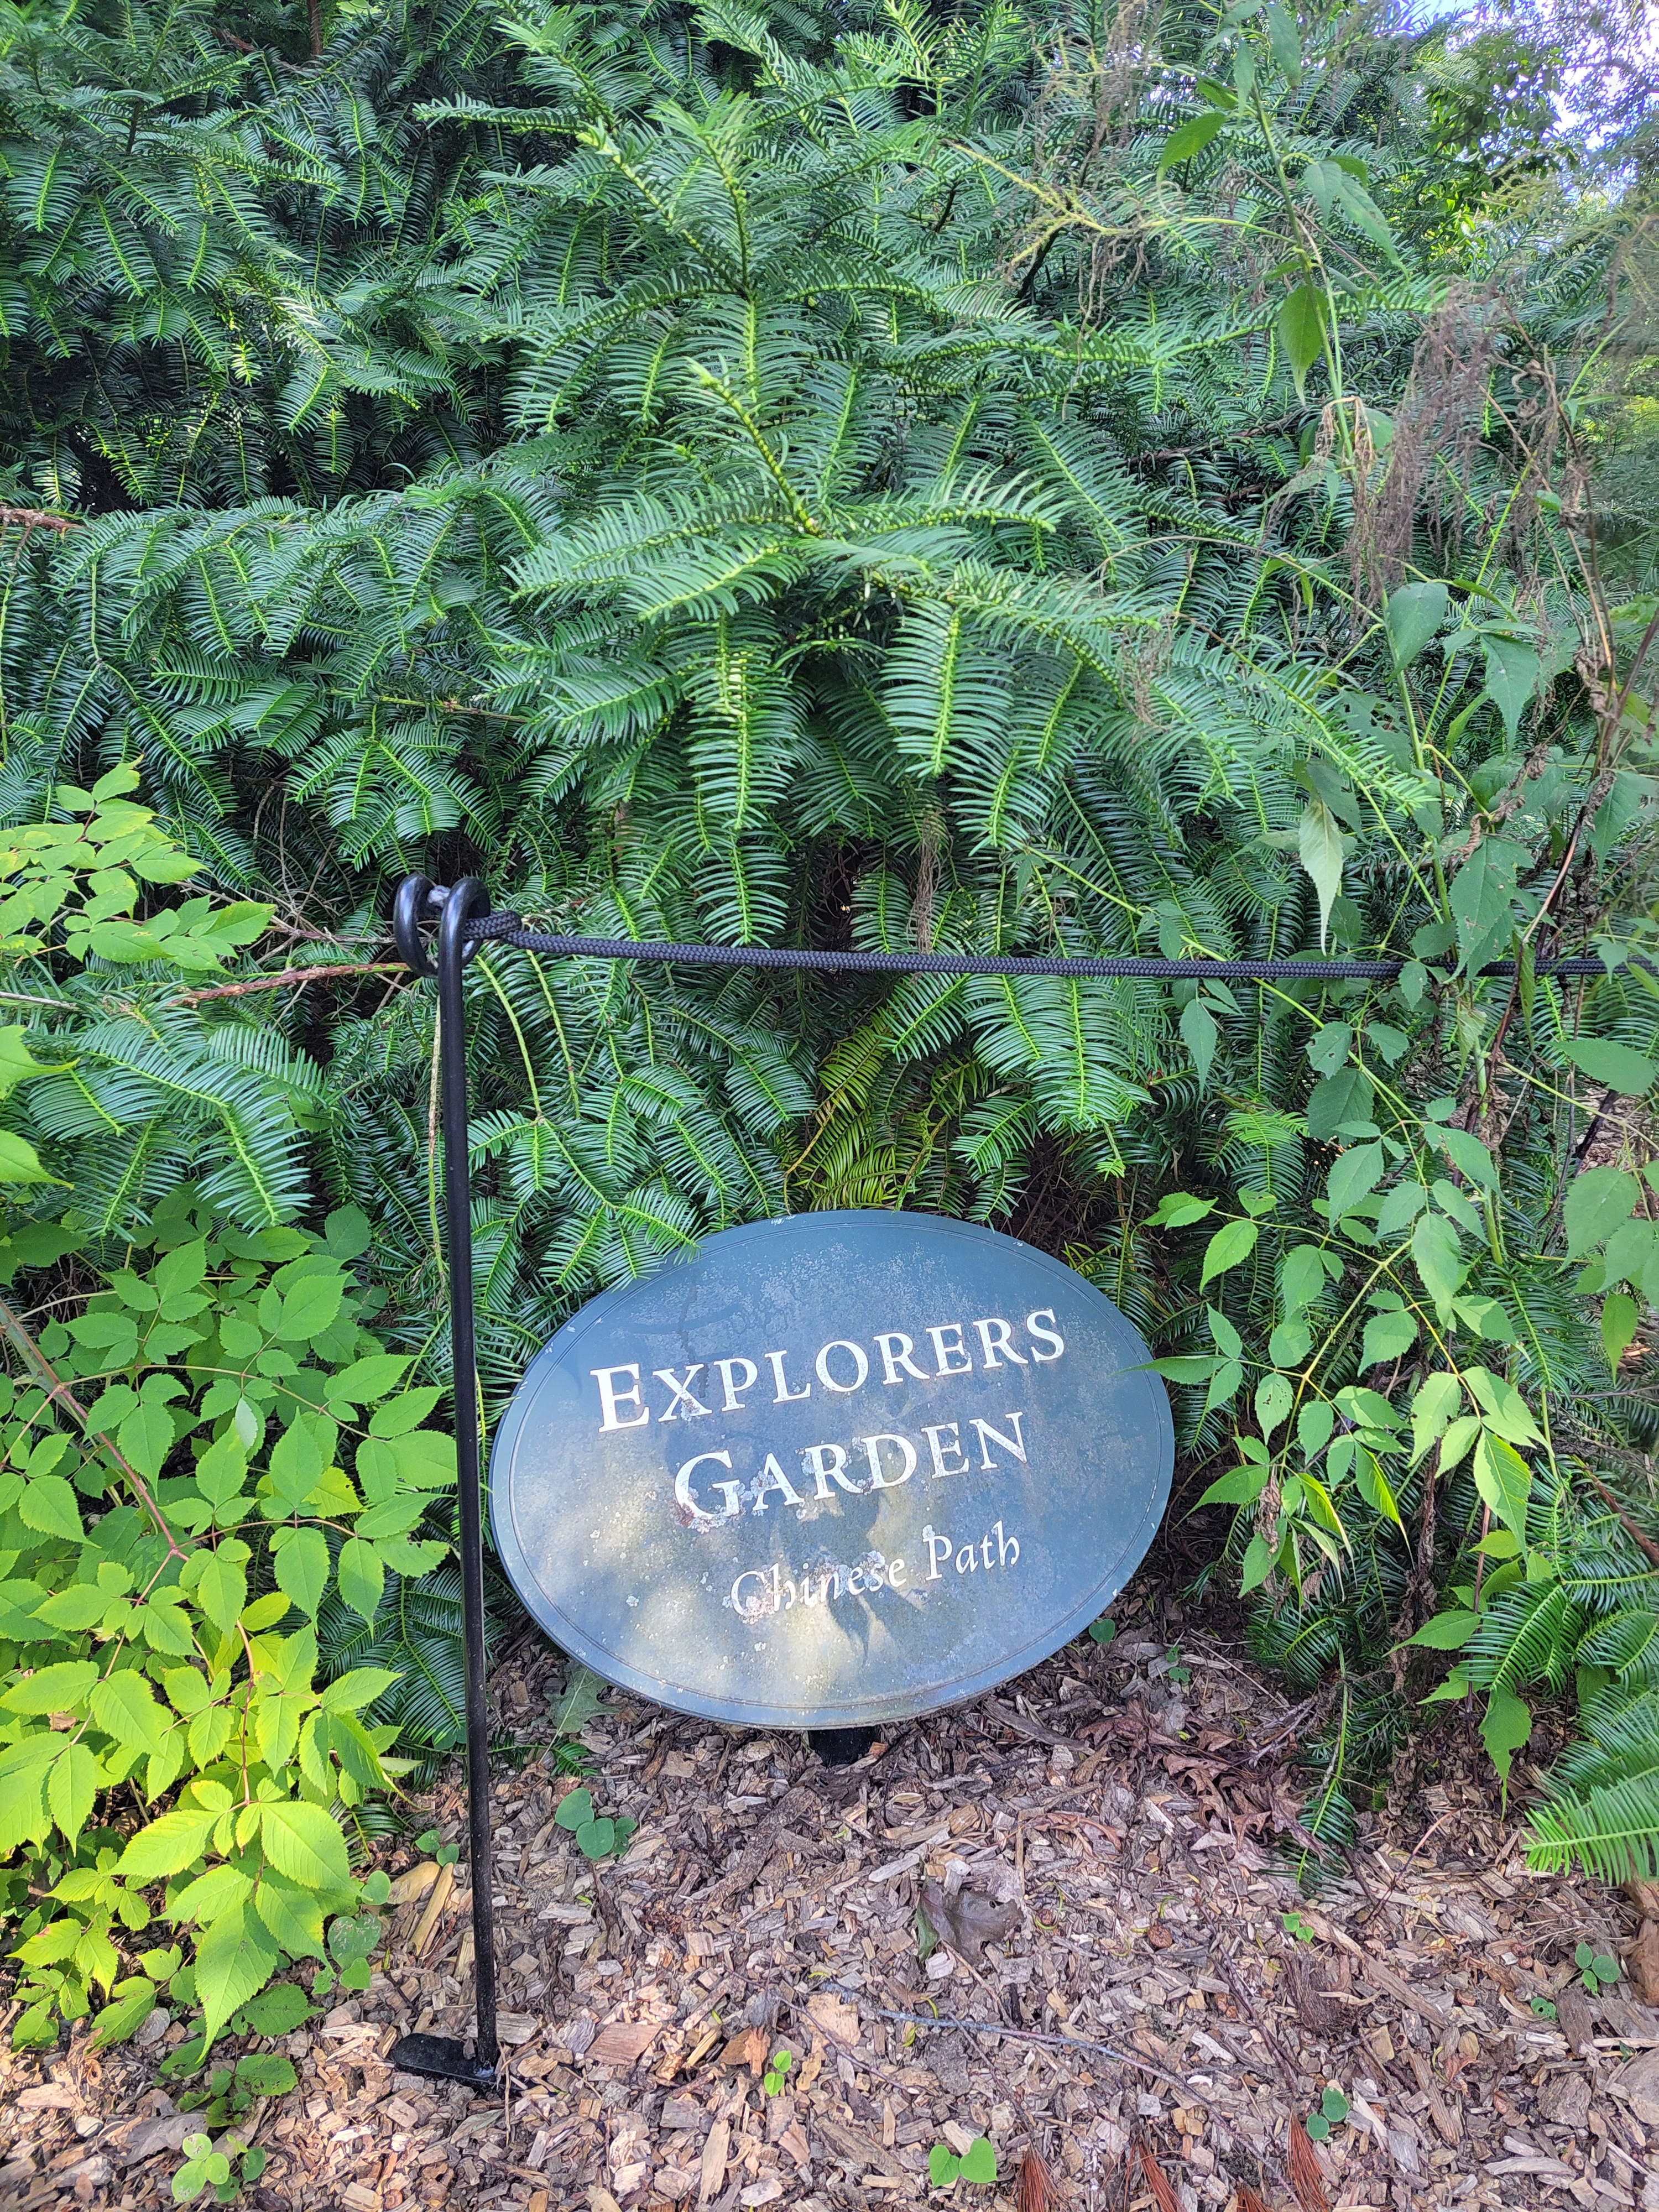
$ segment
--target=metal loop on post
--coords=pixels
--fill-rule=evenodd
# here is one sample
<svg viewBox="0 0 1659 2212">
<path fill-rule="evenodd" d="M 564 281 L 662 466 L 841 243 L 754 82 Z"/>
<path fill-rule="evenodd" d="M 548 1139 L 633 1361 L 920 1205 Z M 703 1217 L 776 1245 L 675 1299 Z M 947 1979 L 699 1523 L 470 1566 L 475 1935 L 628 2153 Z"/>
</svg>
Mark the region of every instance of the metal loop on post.
<svg viewBox="0 0 1659 2212">
<path fill-rule="evenodd" d="M 422 923 L 430 908 L 434 887 L 425 875 L 411 874 L 401 882 L 395 895 L 392 915 L 392 933 L 397 951 L 415 975 L 429 979 L 438 972 L 428 958 L 422 933 Z"/>
<path fill-rule="evenodd" d="M 437 895 L 443 900 L 437 928 L 437 969 L 441 975 L 453 949 L 462 962 L 478 942 L 470 926 L 489 915 L 492 908 L 485 884 L 477 877 L 465 877 L 451 888 Z"/>
</svg>

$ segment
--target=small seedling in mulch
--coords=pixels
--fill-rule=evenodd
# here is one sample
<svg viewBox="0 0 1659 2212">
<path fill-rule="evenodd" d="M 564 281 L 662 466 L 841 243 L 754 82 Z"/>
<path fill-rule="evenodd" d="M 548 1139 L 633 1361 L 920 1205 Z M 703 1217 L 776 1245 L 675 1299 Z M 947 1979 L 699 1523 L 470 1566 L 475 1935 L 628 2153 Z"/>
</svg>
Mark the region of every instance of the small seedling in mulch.
<svg viewBox="0 0 1659 2212">
<path fill-rule="evenodd" d="M 1319 2106 L 1304 2121 L 1307 2135 L 1315 2141 L 1324 2141 L 1329 2138 L 1334 2125 L 1339 2125 L 1348 2118 L 1350 2112 L 1349 2103 L 1343 2093 L 1334 2085 L 1329 2085 L 1322 2093 Z"/>
<path fill-rule="evenodd" d="M 1530 2007 L 1534 2014 L 1548 2020 L 1555 2020 L 1558 2016 L 1557 2007 L 1553 2001 L 1540 1996 L 1533 1996 L 1530 2000 Z"/>
<path fill-rule="evenodd" d="M 598 1862 L 622 1851 L 638 1823 L 629 1816 L 596 1816 L 592 1792 L 580 1787 L 568 1793 L 561 1802 L 556 1817 L 556 1826 L 573 1833 L 579 1850 L 591 1861 Z"/>
<path fill-rule="evenodd" d="M 943 2142 L 934 2143 L 929 2150 L 928 2166 L 931 2185 L 945 2188 L 959 2179 L 977 2185 L 992 2185 L 996 2180 L 996 2154 L 989 2140 L 982 2136 L 974 2139 L 967 2151 L 959 2156 Z"/>
<path fill-rule="evenodd" d="M 763 2089 L 767 2096 L 776 2096 L 784 2090 L 788 2072 L 793 2064 L 793 2055 L 787 2047 L 781 2047 L 773 2056 L 767 2069 L 763 2075 Z"/>
<path fill-rule="evenodd" d="M 440 1867 L 453 1865 L 459 1858 L 459 1845 L 456 1844 L 442 1844 L 437 1829 L 428 1829 L 416 1839 L 416 1849 L 430 1856 Z"/>
<path fill-rule="evenodd" d="M 1290 1910 L 1282 1913 L 1282 1924 L 1285 1932 L 1302 1942 L 1311 1943 L 1316 1940 L 1316 1931 L 1296 1910 Z"/>
<path fill-rule="evenodd" d="M 1620 1971 L 1617 1962 L 1610 1954 L 1597 1952 L 1590 1943 L 1580 1941 L 1575 1949 L 1575 1963 L 1579 1969 L 1583 1985 L 1590 1996 L 1596 1997 L 1617 1981 Z"/>
<path fill-rule="evenodd" d="M 1103 1615 L 1091 1625 L 1087 1632 L 1088 1636 L 1097 1644 L 1103 1645 L 1112 1642 L 1116 1632 L 1115 1620 L 1109 1615 Z"/>
<path fill-rule="evenodd" d="M 1182 1663 L 1181 1646 L 1176 1644 L 1170 1646 L 1167 1654 L 1166 1675 L 1170 1683 L 1183 1686 L 1191 1681 L 1191 1668 Z"/>
<path fill-rule="evenodd" d="M 351 1992 L 368 1991 L 372 1981 L 371 1959 L 385 1932 L 377 1913 L 371 1909 L 356 1916 L 338 1915 L 330 1924 L 325 1947 L 334 1964 L 320 1967 L 310 1984 L 312 1996 L 319 1998 L 332 1994 L 336 1988 Z M 382 1869 L 364 1882 L 364 1899 L 370 1906 L 384 1903 L 390 1884 Z"/>
<path fill-rule="evenodd" d="M 917 1942 L 917 1956 L 919 1963 L 925 1964 L 939 1947 L 939 1936 L 925 1911 L 920 1905 L 915 1911 L 915 1922 Z"/>
<path fill-rule="evenodd" d="M 245 2146 L 231 2136 L 222 2136 L 216 2149 L 205 2132 L 185 2136 L 182 2147 L 186 2154 L 186 2163 L 173 2176 L 172 2192 L 176 2203 L 190 2203 L 210 2186 L 217 2203 L 231 2203 L 243 2187 L 257 2182 L 264 2170 L 268 2156 L 264 2146 Z"/>
<path fill-rule="evenodd" d="M 297 2075 L 289 2058 L 274 2052 L 247 2053 L 231 2064 L 214 2068 L 206 2084 L 182 2096 L 178 2102 L 181 2112 L 200 2111 L 205 2125 L 218 2130 L 246 2116 L 255 2099 L 286 2095 L 297 2086 Z"/>
</svg>

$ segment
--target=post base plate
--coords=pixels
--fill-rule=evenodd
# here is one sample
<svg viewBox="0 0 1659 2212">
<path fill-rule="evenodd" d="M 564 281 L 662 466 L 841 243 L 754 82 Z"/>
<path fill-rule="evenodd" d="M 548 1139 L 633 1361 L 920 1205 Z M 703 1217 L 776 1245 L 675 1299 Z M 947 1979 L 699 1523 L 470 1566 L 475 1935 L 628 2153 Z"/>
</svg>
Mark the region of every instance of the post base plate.
<svg viewBox="0 0 1659 2212">
<path fill-rule="evenodd" d="M 482 2092 L 493 2092 L 497 2086 L 496 2069 L 468 2054 L 460 2039 L 415 2032 L 400 2038 L 392 2047 L 386 2062 L 393 2069 L 432 2079 L 457 2081 Z"/>
</svg>

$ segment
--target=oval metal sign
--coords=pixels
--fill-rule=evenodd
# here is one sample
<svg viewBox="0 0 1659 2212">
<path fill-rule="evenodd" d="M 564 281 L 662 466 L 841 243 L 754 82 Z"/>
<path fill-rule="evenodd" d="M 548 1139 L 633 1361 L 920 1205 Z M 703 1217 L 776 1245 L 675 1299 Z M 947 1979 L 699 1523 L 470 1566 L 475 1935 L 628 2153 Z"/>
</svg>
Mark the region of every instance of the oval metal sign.
<svg viewBox="0 0 1659 2212">
<path fill-rule="evenodd" d="M 490 1459 L 491 1515 L 499 1556 L 529 1610 L 562 1647 L 606 1680 L 681 1711 L 743 1725 L 827 1729 L 908 1718 L 981 1693 L 1048 1656 L 1098 1616 L 1145 1554 L 1168 1496 L 1173 1459 L 1171 1414 L 1142 1340 L 1117 1309 L 1072 1268 L 1008 1237 L 957 1220 L 909 1212 L 808 1213 L 715 1233 L 690 1258 L 592 1300 L 530 1364 L 498 1431 Z"/>
</svg>

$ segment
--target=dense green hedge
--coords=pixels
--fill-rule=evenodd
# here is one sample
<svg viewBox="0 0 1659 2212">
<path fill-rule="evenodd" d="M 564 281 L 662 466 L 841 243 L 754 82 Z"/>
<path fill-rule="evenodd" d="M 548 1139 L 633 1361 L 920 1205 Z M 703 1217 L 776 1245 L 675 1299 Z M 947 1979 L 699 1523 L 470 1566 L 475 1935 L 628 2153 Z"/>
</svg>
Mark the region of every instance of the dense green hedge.
<svg viewBox="0 0 1659 2212">
<path fill-rule="evenodd" d="M 1644 1102 L 1659 1068 L 1652 945 L 1649 538 L 1632 487 L 1647 464 L 1620 321 L 1645 171 L 1565 186 L 1553 97 L 1475 98 L 1482 62 L 1346 7 L 925 8 L 438 6 L 325 9 L 324 37 L 255 6 L 0 13 L 3 817 L 19 826 L 6 933 L 15 1476 L 13 1608 L 9 1759 L 56 1759 L 26 1848 L 80 1857 L 58 1899 L 94 1936 L 28 1928 L 35 2033 L 128 1970 L 114 1931 L 155 1905 L 270 1948 L 290 1806 L 351 1820 L 398 1728 L 428 1749 L 453 1727 L 434 1390 L 445 1385 L 430 1000 L 384 968 L 387 889 L 405 869 L 483 872 L 499 903 L 590 933 L 718 940 L 1257 956 L 1388 951 L 1408 961 L 1398 986 L 703 980 L 483 953 L 471 970 L 478 1287 L 487 1408 L 577 1303 L 725 1223 L 796 1207 L 911 1205 L 994 1220 L 1065 1251 L 1157 1340 L 1220 1572 L 1241 1579 L 1263 1656 L 1336 1691 L 1305 1817 L 1328 1849 L 1410 1711 L 1389 1656 L 1406 1638 L 1460 1656 L 1437 1695 L 1470 1699 L 1506 1778 L 1535 1693 L 1577 1689 L 1586 1736 L 1536 1823 L 1540 1846 L 1619 1871 L 1659 1834 L 1658 1613 L 1622 1470 L 1654 1437 L 1649 1306 L 1659 1287 Z M 190 1863 L 89 1825 L 114 1771 L 100 1717 L 123 1674 L 198 1777 L 149 1749 L 140 1789 Z M 106 1446 L 40 1385 L 58 1330 L 113 1429 Z M 158 1571 L 192 1643 L 143 1652 L 124 1611 Z M 86 846 L 163 851 L 116 771 L 125 764 L 198 878 Z M 241 2002 L 198 1961 L 192 1988 L 210 2034 Z M 77 1670 L 52 1728 L 27 1686 L 47 1665 Z M 343 1850 L 313 1893 L 358 1925 Z M 1604 956 L 1588 986 L 1537 973 L 1560 950 Z M 81 1502 L 39 1452 L 82 1455 Z"/>
</svg>

